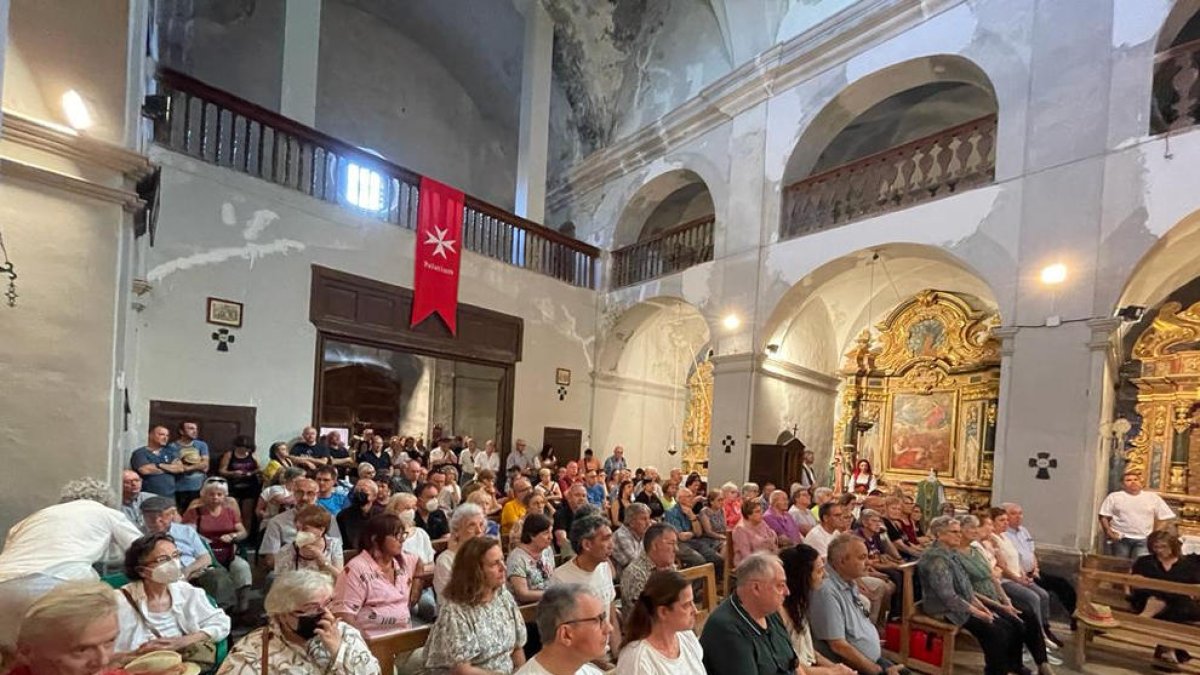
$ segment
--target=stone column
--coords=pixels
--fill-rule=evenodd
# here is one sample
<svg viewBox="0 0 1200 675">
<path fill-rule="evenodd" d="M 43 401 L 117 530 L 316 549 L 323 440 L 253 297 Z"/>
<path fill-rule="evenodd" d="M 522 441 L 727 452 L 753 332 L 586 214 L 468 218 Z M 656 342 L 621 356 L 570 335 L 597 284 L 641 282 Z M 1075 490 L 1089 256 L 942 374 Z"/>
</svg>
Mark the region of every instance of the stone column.
<svg viewBox="0 0 1200 675">
<path fill-rule="evenodd" d="M 553 46 L 553 24 L 541 2 L 529 2 L 525 8 L 525 28 L 517 170 L 514 206 L 516 214 L 538 223 L 543 222 L 545 207 L 549 117 Z"/>
<path fill-rule="evenodd" d="M 0 0 L 0 99 L 2 99 L 3 91 L 5 63 L 5 58 L 7 47 L 9 0 Z M 2 107 L 0 107 L 0 123 L 2 123 L 3 117 Z"/>
<path fill-rule="evenodd" d="M 711 433 L 709 456 L 709 484 L 710 490 L 729 480 L 739 484 L 746 480 L 749 472 L 749 446 L 751 442 L 751 412 L 753 404 L 753 386 L 755 363 L 754 354 L 747 353 L 713 356 L 714 375 Z"/>
<path fill-rule="evenodd" d="M 280 101 L 280 114 L 309 126 L 315 126 L 318 77 L 321 10 L 322 3 L 311 0 L 287 0 L 285 16 L 282 82 Z"/>
</svg>

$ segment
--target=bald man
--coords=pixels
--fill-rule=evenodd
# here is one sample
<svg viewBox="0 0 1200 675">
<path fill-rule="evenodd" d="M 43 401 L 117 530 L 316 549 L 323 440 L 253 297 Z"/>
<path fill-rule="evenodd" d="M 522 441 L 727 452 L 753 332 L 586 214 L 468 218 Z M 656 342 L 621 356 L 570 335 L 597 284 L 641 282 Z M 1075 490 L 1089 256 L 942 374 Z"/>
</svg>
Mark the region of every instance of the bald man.
<svg viewBox="0 0 1200 675">
<path fill-rule="evenodd" d="M 141 510 L 141 504 L 148 498 L 156 496 L 152 493 L 142 491 L 142 478 L 137 472 L 130 469 L 125 469 L 122 474 L 122 502 L 119 510 L 140 530 L 144 531 L 144 521 Z"/>
</svg>

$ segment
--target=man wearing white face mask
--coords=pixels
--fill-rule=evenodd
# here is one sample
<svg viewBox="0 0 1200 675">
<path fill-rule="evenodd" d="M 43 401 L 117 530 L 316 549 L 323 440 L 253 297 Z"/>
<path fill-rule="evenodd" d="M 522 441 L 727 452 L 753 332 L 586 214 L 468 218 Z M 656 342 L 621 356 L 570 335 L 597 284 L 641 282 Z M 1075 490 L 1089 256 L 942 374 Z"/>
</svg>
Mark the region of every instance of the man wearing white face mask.
<svg viewBox="0 0 1200 675">
<path fill-rule="evenodd" d="M 449 534 L 449 525 L 447 516 L 441 509 L 441 505 L 438 499 L 438 488 L 435 484 L 427 482 L 418 487 L 418 504 L 416 516 L 416 525 L 427 532 L 431 539 L 441 539 Z"/>
</svg>

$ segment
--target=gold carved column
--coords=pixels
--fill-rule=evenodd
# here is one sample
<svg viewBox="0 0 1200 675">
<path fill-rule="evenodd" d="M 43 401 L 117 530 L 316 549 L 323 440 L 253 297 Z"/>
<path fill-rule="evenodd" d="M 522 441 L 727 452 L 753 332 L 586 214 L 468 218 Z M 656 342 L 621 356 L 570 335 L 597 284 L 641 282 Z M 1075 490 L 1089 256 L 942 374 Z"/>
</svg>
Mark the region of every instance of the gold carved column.
<svg viewBox="0 0 1200 675">
<path fill-rule="evenodd" d="M 707 477 L 708 456 L 711 431 L 711 421 L 713 390 L 713 364 L 708 358 L 698 363 L 688 380 L 688 400 L 683 428 L 684 444 L 684 452 L 682 468 L 685 473 L 695 471 Z"/>
</svg>

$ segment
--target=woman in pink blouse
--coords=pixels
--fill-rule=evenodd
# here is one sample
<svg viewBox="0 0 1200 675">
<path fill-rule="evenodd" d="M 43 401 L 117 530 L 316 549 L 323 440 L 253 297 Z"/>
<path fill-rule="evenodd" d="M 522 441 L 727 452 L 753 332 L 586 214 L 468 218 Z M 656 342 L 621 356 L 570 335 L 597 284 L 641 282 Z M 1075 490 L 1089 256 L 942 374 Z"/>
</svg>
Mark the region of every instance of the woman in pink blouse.
<svg viewBox="0 0 1200 675">
<path fill-rule="evenodd" d="M 741 509 L 742 520 L 732 531 L 732 538 L 734 549 L 734 566 L 738 565 L 747 557 L 753 553 L 760 551 L 766 551 L 772 553 L 778 553 L 777 540 L 777 534 L 765 523 L 762 505 L 756 500 L 744 500 Z"/>
<path fill-rule="evenodd" d="M 416 575 L 420 562 L 416 555 L 401 551 L 407 532 L 402 520 L 395 514 L 385 513 L 371 518 L 363 527 L 360 537 L 361 553 L 347 563 L 335 586 L 332 610 L 338 618 L 365 632 L 372 629 L 402 627 L 410 627 L 410 609 L 420 597 L 422 582 Z"/>
</svg>

